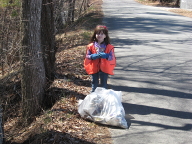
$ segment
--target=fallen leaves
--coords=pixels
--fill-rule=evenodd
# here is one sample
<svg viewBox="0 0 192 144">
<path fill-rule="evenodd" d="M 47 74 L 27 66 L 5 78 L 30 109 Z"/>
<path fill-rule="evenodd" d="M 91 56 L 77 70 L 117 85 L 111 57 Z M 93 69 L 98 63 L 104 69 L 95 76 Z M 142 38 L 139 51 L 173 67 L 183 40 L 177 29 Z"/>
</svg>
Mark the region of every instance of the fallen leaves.
<svg viewBox="0 0 192 144">
<path fill-rule="evenodd" d="M 56 38 L 58 41 L 58 51 L 56 55 L 56 63 L 55 67 L 56 71 L 55 75 L 55 79 L 52 84 L 47 91 L 46 96 L 52 99 L 52 103 L 47 104 L 52 107 L 48 110 L 44 111 L 43 115 L 37 116 L 35 121 L 28 127 L 22 127 L 22 124 L 18 125 L 18 118 L 14 118 L 7 121 L 4 127 L 5 131 L 7 143 L 14 143 L 45 144 L 91 144 L 95 143 L 100 144 L 110 144 L 111 142 L 110 134 L 106 126 L 97 124 L 86 120 L 82 119 L 78 112 L 78 100 L 83 98 L 90 92 L 91 88 L 90 76 L 85 73 L 83 66 L 83 62 L 85 54 L 86 46 L 88 42 L 89 35 L 91 34 L 90 30 L 82 30 L 81 26 L 79 26 L 79 29 L 70 31 L 65 34 L 57 35 Z M 89 23 L 84 23 L 82 27 L 94 27 L 96 26 L 90 26 L 91 21 L 86 21 Z M 102 11 L 96 11 L 96 15 Z M 100 0 L 96 0 L 94 1 L 101 2 Z"/>
</svg>

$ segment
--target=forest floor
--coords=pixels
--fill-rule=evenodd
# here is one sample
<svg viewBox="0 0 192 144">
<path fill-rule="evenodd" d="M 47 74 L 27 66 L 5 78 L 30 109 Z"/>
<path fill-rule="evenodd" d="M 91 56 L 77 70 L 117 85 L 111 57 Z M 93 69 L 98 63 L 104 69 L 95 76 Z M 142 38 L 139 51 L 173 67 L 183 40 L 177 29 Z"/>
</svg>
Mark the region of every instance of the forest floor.
<svg viewBox="0 0 192 144">
<path fill-rule="evenodd" d="M 18 77 L 14 78 L 15 85 L 11 87 L 7 87 L 7 91 L 11 89 L 6 95 L 8 102 L 5 110 L 5 117 L 4 128 L 6 144 L 73 144 L 112 144 L 111 135 L 107 127 L 109 126 L 97 124 L 93 122 L 85 120 L 78 114 L 78 100 L 83 98 L 90 93 L 91 87 L 90 77 L 85 72 L 83 68 L 83 61 L 85 54 L 85 46 L 89 43 L 89 39 L 95 26 L 102 23 L 103 14 L 101 8 L 102 0 L 93 0 L 89 10 L 85 13 L 83 17 L 65 29 L 65 33 L 61 32 L 56 35 L 58 50 L 56 56 L 56 76 L 54 81 L 47 91 L 47 97 L 52 98 L 52 103 L 48 104 L 50 108 L 44 109 L 43 113 L 35 118 L 36 120 L 27 127 L 24 127 L 20 124 L 18 122 L 20 118 L 19 109 L 21 100 L 20 91 L 20 84 Z M 191 11 L 183 10 L 178 8 L 174 8 L 173 4 L 165 4 L 153 3 L 146 1 L 136 0 L 136 1 L 146 5 L 148 5 L 169 8 L 168 10 L 184 16 L 191 17 Z"/>
<path fill-rule="evenodd" d="M 85 120 L 79 115 L 78 110 L 78 100 L 83 98 L 90 93 L 91 87 L 90 76 L 86 74 L 83 65 L 83 61 L 85 54 L 86 50 L 86 46 L 89 42 L 92 32 L 96 25 L 102 23 L 103 14 L 101 8 L 102 0 L 92 0 L 90 6 L 85 14 L 81 18 L 64 29 L 60 30 L 56 36 L 57 44 L 58 49 L 56 55 L 56 63 L 55 61 L 56 72 L 55 79 L 50 87 L 47 91 L 46 96 L 53 101 L 52 103 L 48 103 L 49 108 L 43 110 L 44 112 L 40 115 L 36 117 L 34 122 L 31 123 L 28 127 L 24 127 L 23 125 L 19 123 L 20 115 L 19 111 L 21 99 L 20 93 L 20 82 L 18 77 L 13 78 L 15 83 L 17 78 L 18 82 L 14 87 L 17 89 L 17 95 L 15 92 L 13 87 L 6 88 L 12 91 L 7 92 L 6 100 L 9 100 L 4 110 L 4 116 L 5 120 L 4 125 L 4 129 L 6 144 L 21 144 L 19 143 L 28 144 L 82 144 L 91 144 L 95 143 L 100 144 L 111 144 L 111 137 L 109 132 L 107 126 L 102 125 L 89 121 Z"/>
</svg>

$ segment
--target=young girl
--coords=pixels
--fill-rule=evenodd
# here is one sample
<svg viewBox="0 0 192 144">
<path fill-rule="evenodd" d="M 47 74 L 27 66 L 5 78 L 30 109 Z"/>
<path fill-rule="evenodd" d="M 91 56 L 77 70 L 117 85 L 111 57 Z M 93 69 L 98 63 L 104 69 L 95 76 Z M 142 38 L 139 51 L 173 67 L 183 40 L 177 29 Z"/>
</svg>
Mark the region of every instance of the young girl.
<svg viewBox="0 0 192 144">
<path fill-rule="evenodd" d="M 93 93 L 98 86 L 99 84 L 99 78 L 100 80 L 101 87 L 107 88 L 107 83 L 108 75 L 114 75 L 113 71 L 116 64 L 116 60 L 114 52 L 114 46 L 111 45 L 109 39 L 108 30 L 106 26 L 102 25 L 98 25 L 95 29 L 90 41 L 90 43 L 87 47 L 86 56 L 84 62 L 84 67 L 86 71 L 90 76 L 91 74 L 92 82 L 92 91 Z"/>
</svg>

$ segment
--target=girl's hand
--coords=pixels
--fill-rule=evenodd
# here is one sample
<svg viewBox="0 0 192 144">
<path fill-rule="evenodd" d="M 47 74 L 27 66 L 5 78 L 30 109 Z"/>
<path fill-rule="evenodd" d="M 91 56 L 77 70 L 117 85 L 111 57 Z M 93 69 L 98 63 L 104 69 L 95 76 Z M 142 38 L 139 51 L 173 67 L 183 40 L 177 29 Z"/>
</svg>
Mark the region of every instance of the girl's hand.
<svg viewBox="0 0 192 144">
<path fill-rule="evenodd" d="M 99 54 L 91 54 L 91 59 L 95 60 L 96 59 L 100 58 Z"/>
<path fill-rule="evenodd" d="M 107 59 L 109 56 L 109 54 L 108 53 L 100 52 L 99 55 L 101 58 Z"/>
</svg>

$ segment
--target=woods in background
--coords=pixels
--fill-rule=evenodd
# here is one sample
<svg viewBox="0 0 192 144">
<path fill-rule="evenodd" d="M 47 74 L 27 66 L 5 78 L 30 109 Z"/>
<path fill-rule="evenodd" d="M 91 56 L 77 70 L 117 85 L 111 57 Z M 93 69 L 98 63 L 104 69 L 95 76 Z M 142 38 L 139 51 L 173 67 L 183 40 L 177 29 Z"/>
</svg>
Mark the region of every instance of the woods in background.
<svg viewBox="0 0 192 144">
<path fill-rule="evenodd" d="M 21 100 L 21 107 L 22 123 L 27 125 L 34 120 L 35 116 L 41 112 L 44 105 L 45 93 L 46 90 L 54 79 L 54 67 L 56 50 L 57 50 L 55 39 L 55 35 L 61 30 L 63 31 L 81 17 L 89 6 L 89 0 L 41 0 L 43 1 L 35 0 L 1 0 L 0 5 L 0 54 L 0 105 L 2 106 L 4 114 L 4 120 L 8 119 L 6 112 L 6 110 L 12 108 L 16 115 L 18 115 L 19 111 L 15 111 L 15 106 L 11 103 L 15 100 Z"/>
</svg>

